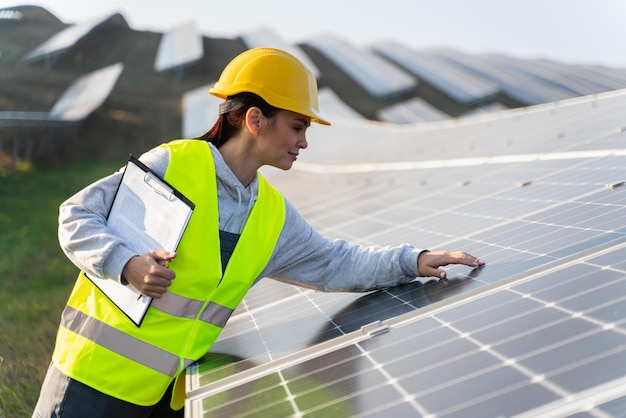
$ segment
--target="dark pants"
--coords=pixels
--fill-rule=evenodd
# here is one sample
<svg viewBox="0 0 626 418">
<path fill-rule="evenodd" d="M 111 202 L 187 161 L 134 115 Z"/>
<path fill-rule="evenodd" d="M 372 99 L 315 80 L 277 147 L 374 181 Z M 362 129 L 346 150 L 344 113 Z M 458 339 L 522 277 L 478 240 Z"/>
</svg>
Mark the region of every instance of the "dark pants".
<svg viewBox="0 0 626 418">
<path fill-rule="evenodd" d="M 184 409 L 177 411 L 172 410 L 169 405 L 173 384 L 169 387 L 162 399 L 155 406 L 140 406 L 109 396 L 66 376 L 51 364 L 44 380 L 41 391 L 40 397 L 33 413 L 33 418 L 127 418 L 184 418 Z"/>
</svg>

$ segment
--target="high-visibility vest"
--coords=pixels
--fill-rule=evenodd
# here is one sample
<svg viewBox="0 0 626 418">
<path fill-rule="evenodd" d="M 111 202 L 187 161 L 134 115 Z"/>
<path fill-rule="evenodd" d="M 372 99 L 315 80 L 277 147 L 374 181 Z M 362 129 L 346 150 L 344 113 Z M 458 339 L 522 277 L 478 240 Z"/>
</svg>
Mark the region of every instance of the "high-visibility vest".
<svg viewBox="0 0 626 418">
<path fill-rule="evenodd" d="M 170 161 L 164 178 L 196 204 L 195 208 L 170 267 L 176 272 L 176 276 L 164 297 L 153 300 L 139 328 L 130 320 L 81 272 L 63 312 L 52 360 L 63 373 L 104 393 L 138 405 L 153 405 L 161 399 L 169 384 L 190 364 L 204 355 L 211 347 L 232 313 L 269 260 L 284 224 L 285 214 L 285 198 L 258 174 L 259 185 L 258 196 L 223 275 L 220 257 L 219 220 L 215 169 L 210 147 L 204 140 L 178 140 L 162 145 L 170 150 Z"/>
</svg>

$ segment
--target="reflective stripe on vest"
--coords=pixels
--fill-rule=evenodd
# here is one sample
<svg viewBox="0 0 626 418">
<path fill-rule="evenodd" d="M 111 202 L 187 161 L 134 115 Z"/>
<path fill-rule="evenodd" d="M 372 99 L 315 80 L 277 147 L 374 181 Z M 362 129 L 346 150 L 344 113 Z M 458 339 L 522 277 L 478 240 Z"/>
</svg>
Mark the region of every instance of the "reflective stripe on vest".
<svg viewBox="0 0 626 418">
<path fill-rule="evenodd" d="M 132 337 L 71 307 L 66 306 L 62 314 L 61 325 L 89 340 L 134 361 L 171 377 L 175 377 L 179 364 L 179 358 L 171 353 Z M 185 367 L 195 361 L 191 359 L 185 359 Z"/>
<path fill-rule="evenodd" d="M 222 328 L 224 327 L 234 310 L 220 305 L 211 301 L 203 312 L 198 316 L 201 310 L 204 305 L 204 301 L 187 298 L 167 291 L 161 298 L 152 300 L 151 306 L 170 315 L 191 319 L 198 319 Z"/>
<path fill-rule="evenodd" d="M 176 272 L 176 277 L 163 298 L 153 300 L 140 327 L 135 326 L 81 271 L 68 301 L 57 336 L 53 360 L 56 366 L 65 374 L 111 396 L 139 405 L 154 405 L 161 399 L 168 386 L 190 363 L 208 352 L 232 313 L 269 261 L 285 221 L 285 202 L 283 196 L 269 185 L 260 174 L 257 199 L 252 208 L 230 260 L 223 272 L 221 264 L 216 176 L 212 153 L 208 143 L 198 140 L 179 140 L 163 145 L 170 151 L 170 160 L 164 178 L 194 202 L 196 206 L 170 267 Z"/>
</svg>

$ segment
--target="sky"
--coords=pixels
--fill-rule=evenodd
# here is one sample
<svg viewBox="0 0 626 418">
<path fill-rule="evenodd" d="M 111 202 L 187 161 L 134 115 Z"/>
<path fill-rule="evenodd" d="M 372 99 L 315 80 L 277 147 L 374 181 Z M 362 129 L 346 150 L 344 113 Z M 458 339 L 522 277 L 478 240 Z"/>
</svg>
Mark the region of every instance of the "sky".
<svg viewBox="0 0 626 418">
<path fill-rule="evenodd" d="M 187 22 L 195 21 L 198 28 L 205 36 L 233 38 L 259 28 L 269 28 L 286 42 L 300 43 L 329 33 L 359 47 L 364 47 L 385 41 L 397 41 L 418 51 L 441 47 L 452 48 L 468 53 L 502 53 L 521 58 L 546 58 L 572 64 L 597 64 L 626 69 L 626 0 L 317 0 L 310 2 L 291 0 L 172 0 L 52 0 L 23 2 L 0 0 L 0 8 L 29 4 L 44 7 L 65 23 L 78 23 L 120 12 L 133 29 L 163 32 Z"/>
</svg>

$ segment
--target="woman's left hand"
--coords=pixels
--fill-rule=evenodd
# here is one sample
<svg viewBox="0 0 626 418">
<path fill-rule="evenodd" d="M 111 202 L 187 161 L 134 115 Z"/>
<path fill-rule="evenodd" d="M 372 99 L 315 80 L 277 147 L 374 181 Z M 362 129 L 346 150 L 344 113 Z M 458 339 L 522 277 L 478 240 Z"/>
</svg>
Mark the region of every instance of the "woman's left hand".
<svg viewBox="0 0 626 418">
<path fill-rule="evenodd" d="M 419 274 L 423 277 L 431 276 L 446 279 L 446 272 L 438 267 L 454 264 L 461 264 L 473 267 L 479 267 L 484 265 L 484 262 L 473 256 L 464 252 L 459 252 L 437 251 L 436 252 L 424 251 L 419 256 L 417 261 Z"/>
</svg>

